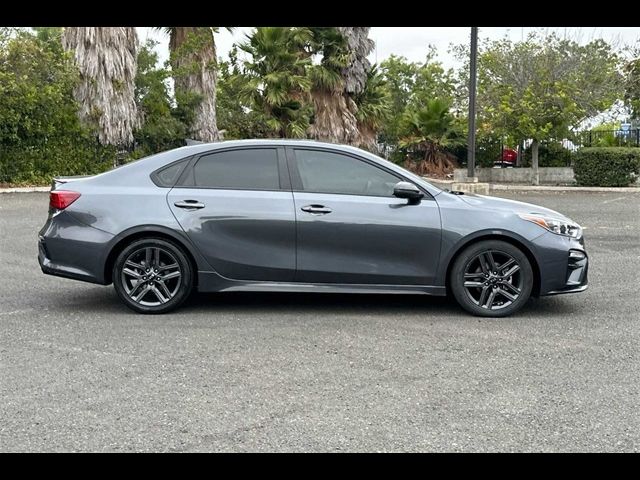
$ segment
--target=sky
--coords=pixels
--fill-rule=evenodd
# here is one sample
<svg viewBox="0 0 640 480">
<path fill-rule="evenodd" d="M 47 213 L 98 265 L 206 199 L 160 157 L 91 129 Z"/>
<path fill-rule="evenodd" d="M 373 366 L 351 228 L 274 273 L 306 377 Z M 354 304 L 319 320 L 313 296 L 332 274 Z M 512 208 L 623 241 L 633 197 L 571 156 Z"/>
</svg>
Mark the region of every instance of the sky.
<svg viewBox="0 0 640 480">
<path fill-rule="evenodd" d="M 429 45 L 433 45 L 436 49 L 439 59 L 447 69 L 459 66 L 456 60 L 448 51 L 450 44 L 468 44 L 470 34 L 470 27 L 371 27 L 369 37 L 375 41 L 376 46 L 369 58 L 372 63 L 379 63 L 392 54 L 405 57 L 411 61 L 419 62 L 424 60 Z M 632 45 L 640 40 L 640 28 L 635 27 L 479 27 L 479 39 L 497 39 L 508 37 L 514 41 L 524 38 L 531 31 L 550 32 L 554 31 L 561 36 L 566 35 L 584 43 L 596 38 L 601 38 L 618 46 Z M 254 27 L 237 27 L 232 34 L 223 28 L 216 37 L 219 57 L 227 58 L 229 50 L 235 42 L 241 42 Z M 168 58 L 168 37 L 163 33 L 148 27 L 137 27 L 139 37 L 142 43 L 149 37 L 162 42 L 156 47 L 161 63 Z"/>
<path fill-rule="evenodd" d="M 379 63 L 393 54 L 406 57 L 409 61 L 418 62 L 424 61 L 429 45 L 434 45 L 438 58 L 445 68 L 456 68 L 461 65 L 448 50 L 452 44 L 468 44 L 470 40 L 470 27 L 371 27 L 369 37 L 374 40 L 376 45 L 368 59 L 373 63 Z M 582 43 L 587 43 L 594 39 L 601 38 L 619 48 L 640 44 L 640 27 L 479 27 L 479 41 L 486 39 L 496 40 L 507 37 L 513 41 L 524 39 L 530 33 L 535 31 L 545 34 L 553 32 L 560 36 L 566 36 Z M 233 34 L 222 28 L 216 36 L 217 54 L 225 60 L 233 44 L 242 42 L 254 27 L 235 27 Z M 142 43 L 148 38 L 152 38 L 160 42 L 156 47 L 161 64 L 168 58 L 168 37 L 163 32 L 147 27 L 137 27 L 139 39 Z M 626 119 L 628 114 L 624 108 L 618 106 L 587 120 L 580 128 L 591 128 L 599 123 Z M 239 52 L 238 56 L 242 58 L 243 52 Z"/>
</svg>

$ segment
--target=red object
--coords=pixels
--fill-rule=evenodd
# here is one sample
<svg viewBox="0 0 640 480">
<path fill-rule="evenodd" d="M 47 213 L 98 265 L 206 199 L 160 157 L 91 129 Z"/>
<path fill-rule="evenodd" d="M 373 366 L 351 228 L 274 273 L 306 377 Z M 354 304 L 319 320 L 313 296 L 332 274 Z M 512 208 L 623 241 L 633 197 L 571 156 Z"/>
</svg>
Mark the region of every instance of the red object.
<svg viewBox="0 0 640 480">
<path fill-rule="evenodd" d="M 50 207 L 59 210 L 64 210 L 80 197 L 81 195 L 80 193 L 71 191 L 60 190 L 58 191 L 50 191 Z"/>
<path fill-rule="evenodd" d="M 514 149 L 505 148 L 502 153 L 502 157 L 501 160 L 502 162 L 511 163 L 515 164 L 517 160 L 517 153 Z"/>
</svg>

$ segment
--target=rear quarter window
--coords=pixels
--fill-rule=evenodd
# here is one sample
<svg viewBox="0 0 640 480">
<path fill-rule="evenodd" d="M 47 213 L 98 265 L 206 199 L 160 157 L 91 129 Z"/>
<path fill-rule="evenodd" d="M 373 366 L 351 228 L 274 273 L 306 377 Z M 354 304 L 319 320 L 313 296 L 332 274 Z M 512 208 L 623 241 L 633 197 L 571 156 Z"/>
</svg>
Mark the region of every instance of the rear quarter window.
<svg viewBox="0 0 640 480">
<path fill-rule="evenodd" d="M 154 172 L 151 177 L 155 184 L 162 187 L 173 187 L 178 180 L 189 159 L 184 159 L 177 162 L 173 163 Z"/>
</svg>

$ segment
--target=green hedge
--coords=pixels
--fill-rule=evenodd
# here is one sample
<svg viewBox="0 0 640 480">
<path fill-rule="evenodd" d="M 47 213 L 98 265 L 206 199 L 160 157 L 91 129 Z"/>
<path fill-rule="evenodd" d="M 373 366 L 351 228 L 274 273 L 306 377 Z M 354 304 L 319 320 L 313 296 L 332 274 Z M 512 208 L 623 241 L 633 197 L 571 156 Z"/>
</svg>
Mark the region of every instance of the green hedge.
<svg viewBox="0 0 640 480">
<path fill-rule="evenodd" d="M 635 181 L 640 173 L 640 148 L 593 147 L 580 149 L 575 155 L 574 171 L 577 183 L 584 186 L 600 186 L 607 187 L 628 186 Z"/>
<path fill-rule="evenodd" d="M 114 148 L 100 146 L 95 142 L 86 142 L 81 139 L 70 139 L 66 138 L 43 145 L 32 145 L 12 146 L 5 148 L 0 148 L 0 185 L 48 185 L 54 176 L 79 175 L 93 175 L 111 169 L 115 156 Z"/>
</svg>

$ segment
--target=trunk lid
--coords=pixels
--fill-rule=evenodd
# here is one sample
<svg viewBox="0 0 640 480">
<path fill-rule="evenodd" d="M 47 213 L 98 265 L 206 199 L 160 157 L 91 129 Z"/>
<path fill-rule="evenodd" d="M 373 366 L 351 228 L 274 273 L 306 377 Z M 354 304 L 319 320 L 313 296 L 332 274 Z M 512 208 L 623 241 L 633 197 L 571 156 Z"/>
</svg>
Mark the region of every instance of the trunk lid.
<svg viewBox="0 0 640 480">
<path fill-rule="evenodd" d="M 51 191 L 55 190 L 59 188 L 63 185 L 67 183 L 75 181 L 80 179 L 89 178 L 94 175 L 81 175 L 79 176 L 67 176 L 53 177 L 51 184 Z"/>
</svg>

